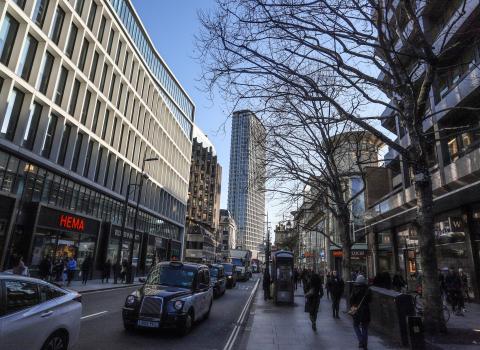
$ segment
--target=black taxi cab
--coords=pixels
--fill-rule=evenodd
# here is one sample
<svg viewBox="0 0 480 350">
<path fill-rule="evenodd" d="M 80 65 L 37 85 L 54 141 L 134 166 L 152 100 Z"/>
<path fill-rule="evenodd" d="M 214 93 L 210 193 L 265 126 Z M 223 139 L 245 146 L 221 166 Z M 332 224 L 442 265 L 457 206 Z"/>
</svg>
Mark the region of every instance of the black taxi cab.
<svg viewBox="0 0 480 350">
<path fill-rule="evenodd" d="M 210 284 L 210 276 L 209 269 L 206 265 L 174 261 L 158 263 L 150 272 L 143 286 L 127 296 L 122 313 L 125 330 L 144 329 L 177 328 L 182 335 L 189 332 L 196 321 L 208 318 L 211 310 L 213 299 L 213 290 Z"/>
</svg>

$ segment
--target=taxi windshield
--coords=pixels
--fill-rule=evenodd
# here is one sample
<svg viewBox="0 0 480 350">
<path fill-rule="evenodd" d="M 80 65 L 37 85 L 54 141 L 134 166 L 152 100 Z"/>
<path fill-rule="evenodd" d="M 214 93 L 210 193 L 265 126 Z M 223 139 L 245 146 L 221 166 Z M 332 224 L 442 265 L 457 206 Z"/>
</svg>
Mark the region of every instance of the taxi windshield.
<svg viewBox="0 0 480 350">
<path fill-rule="evenodd" d="M 212 277 L 216 277 L 214 278 L 218 277 L 218 268 L 214 267 L 213 267 L 209 269 L 210 271 L 210 276 Z"/>
<path fill-rule="evenodd" d="M 191 270 L 187 270 L 181 267 L 163 266 L 159 266 L 157 265 L 151 272 L 148 277 L 146 283 L 148 284 L 152 284 L 175 287 L 186 288 L 191 289 L 195 273 Z"/>
<path fill-rule="evenodd" d="M 225 272 L 229 273 L 233 271 L 233 266 L 230 264 L 223 264 Z"/>
</svg>

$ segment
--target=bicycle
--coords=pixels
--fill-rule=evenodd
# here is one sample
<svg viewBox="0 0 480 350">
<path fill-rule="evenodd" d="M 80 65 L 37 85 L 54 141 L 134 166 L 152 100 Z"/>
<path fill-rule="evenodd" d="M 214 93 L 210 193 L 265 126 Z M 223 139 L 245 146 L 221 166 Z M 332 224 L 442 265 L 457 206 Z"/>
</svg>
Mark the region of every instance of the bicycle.
<svg viewBox="0 0 480 350">
<path fill-rule="evenodd" d="M 422 295 L 417 292 L 416 291 L 414 298 L 414 305 L 417 315 L 423 317 L 424 303 L 422 296 Z M 443 309 L 443 313 L 446 324 L 449 320 L 451 315 L 450 311 L 446 303 L 442 297 Z"/>
</svg>

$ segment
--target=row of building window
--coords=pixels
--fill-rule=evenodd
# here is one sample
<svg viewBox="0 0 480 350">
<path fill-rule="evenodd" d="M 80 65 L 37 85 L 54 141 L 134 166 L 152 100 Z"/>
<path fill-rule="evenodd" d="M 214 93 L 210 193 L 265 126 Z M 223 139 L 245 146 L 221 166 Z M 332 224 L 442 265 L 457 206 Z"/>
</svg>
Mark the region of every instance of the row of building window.
<svg viewBox="0 0 480 350">
<path fill-rule="evenodd" d="M 91 127 L 92 131 L 100 135 L 106 141 L 108 125 L 113 120 L 113 126 L 110 141 L 112 147 L 115 140 L 114 136 L 120 131 L 119 148 L 124 144 L 123 136 L 128 137 L 125 149 L 119 151 L 139 167 L 140 162 L 140 155 L 147 146 L 126 124 L 119 123 L 116 117 L 110 118 L 111 112 L 98 100 L 92 103 L 92 92 L 86 88 L 83 107 L 80 113 L 80 121 L 86 126 L 91 104 L 95 105 Z M 173 143 L 168 141 L 168 137 L 153 120 L 147 110 L 135 113 L 138 100 L 134 100 L 133 107 L 130 114 L 129 104 L 131 100 L 129 91 L 123 108 L 124 114 L 129 115 L 129 119 L 134 125 L 150 142 L 154 144 L 156 149 L 162 150 L 168 162 L 185 175 L 188 165 L 188 160 L 175 156 L 177 152 Z M 7 14 L 0 31 L 0 60 L 7 66 L 14 43 L 19 24 L 11 15 Z M 17 74 L 27 81 L 30 77 L 33 58 L 39 43 L 32 35 L 28 34 L 25 42 L 17 69 Z M 54 69 L 55 57 L 47 50 L 41 62 L 37 83 L 37 90 L 46 94 L 51 76 Z M 62 106 L 69 73 L 66 67 L 62 65 L 58 77 L 53 99 L 56 104 Z M 74 78 L 68 110 L 69 114 L 74 115 L 77 108 L 79 95 L 83 85 L 78 78 Z M 79 68 L 85 68 L 85 62 L 88 50 L 88 40 L 84 39 L 78 62 Z M 91 68 L 90 79 L 94 79 L 99 58 L 99 53 L 95 51 Z M 51 33 L 56 33 L 55 27 L 61 26 L 62 20 L 57 19 L 64 15 L 63 9 L 61 12 L 57 11 Z M 99 88 L 104 89 L 108 66 L 105 62 Z M 109 92 L 109 97 L 111 101 L 115 90 L 115 81 L 116 75 L 112 73 L 112 82 Z M 122 101 L 123 84 L 120 84 L 120 92 L 117 98 L 117 109 Z M 99 119 L 100 111 L 103 115 L 103 125 L 100 132 Z M 35 6 L 34 13 L 42 13 L 42 6 Z M 185 184 L 177 188 L 175 192 L 180 195 Z M 71 51 L 70 39 L 66 46 L 67 53 Z M 186 149 L 189 139 L 185 139 L 182 149 Z M 73 29 L 70 34 L 75 36 L 79 29 Z M 133 148 L 128 150 L 129 143 L 133 143 Z M 38 0 L 36 4 L 40 4 L 44 0 Z M 37 15 L 33 18 L 44 17 Z M 165 174 L 164 178 L 171 178 Z M 177 139 L 182 137 L 176 134 Z M 51 123 L 53 130 L 55 125 Z M 159 169 L 156 179 L 161 170 Z"/>
</svg>

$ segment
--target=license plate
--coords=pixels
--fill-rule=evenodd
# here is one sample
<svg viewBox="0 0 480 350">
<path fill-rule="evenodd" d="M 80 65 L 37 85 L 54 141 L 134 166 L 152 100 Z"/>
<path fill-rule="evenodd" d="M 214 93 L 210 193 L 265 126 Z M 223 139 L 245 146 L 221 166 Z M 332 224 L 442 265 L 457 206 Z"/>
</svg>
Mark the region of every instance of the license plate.
<svg viewBox="0 0 480 350">
<path fill-rule="evenodd" d="M 159 328 L 159 322 L 149 321 L 142 320 L 138 320 L 137 323 L 138 326 L 142 327 L 155 328 Z"/>
</svg>

